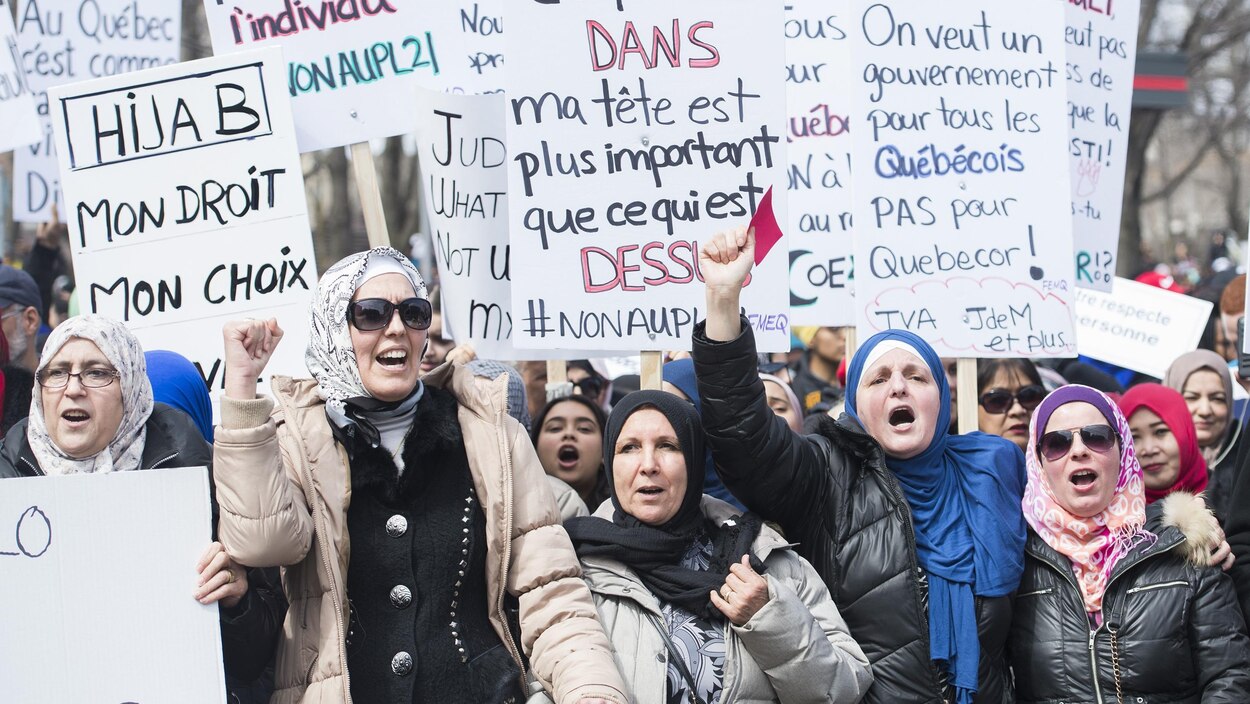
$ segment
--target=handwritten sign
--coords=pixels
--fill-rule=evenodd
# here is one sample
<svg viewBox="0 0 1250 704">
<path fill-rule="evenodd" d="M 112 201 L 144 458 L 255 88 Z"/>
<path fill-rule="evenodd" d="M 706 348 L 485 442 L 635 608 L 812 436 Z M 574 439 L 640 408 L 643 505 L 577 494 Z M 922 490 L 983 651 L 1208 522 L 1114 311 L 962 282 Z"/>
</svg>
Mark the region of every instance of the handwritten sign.
<svg viewBox="0 0 1250 704">
<path fill-rule="evenodd" d="M 27 704 L 63 704 L 69 702 L 223 704 L 226 698 L 217 605 L 203 606 L 193 598 L 197 579 L 196 562 L 211 540 L 210 498 L 207 471 L 197 468 L 3 480 L 0 496 L 0 620 L 0 671 L 5 701 Z"/>
<path fill-rule="evenodd" d="M 503 19 L 503 0 L 445 0 L 435 3 L 430 3 L 421 9 L 422 17 L 430 23 L 434 36 L 438 37 L 440 50 L 440 74 L 434 86 L 455 94 L 481 94 L 502 92 L 504 86 Z"/>
<path fill-rule="evenodd" d="M 43 123 L 42 135 L 36 142 L 15 152 L 13 203 L 14 220 L 40 223 L 49 220 L 51 204 L 57 203 L 64 215 L 46 91 L 54 86 L 171 64 L 179 61 L 181 41 L 181 4 L 164 0 L 18 0 L 17 27 L 22 59 Z"/>
<path fill-rule="evenodd" d="M 509 207 L 512 251 L 514 344 L 521 348 L 688 349 L 692 327 L 702 316 L 703 294 L 697 260 L 700 243 L 719 231 L 746 225 L 769 187 L 778 186 L 773 202 L 784 206 L 784 81 L 776 67 L 784 64 L 782 6 L 748 0 L 694 0 L 677 5 L 659 0 L 632 0 L 623 4 L 520 1 L 505 3 L 509 166 Z M 744 292 L 744 305 L 762 350 L 790 349 L 786 257 L 774 254 L 755 270 Z M 777 221 L 786 223 L 784 208 L 777 208 Z"/>
<path fill-rule="evenodd" d="M 267 373 L 304 375 L 303 345 L 289 343 L 306 339 L 309 307 L 316 276 L 301 169 L 288 100 L 282 90 L 282 52 L 271 48 L 54 88 L 49 92 L 68 208 L 62 214 L 69 227 L 81 308 L 126 322 L 146 348 L 175 350 L 195 362 L 214 391 L 224 388 L 220 325 L 233 318 L 277 316 L 289 339 L 277 351 Z"/>
<path fill-rule="evenodd" d="M 856 308 L 861 338 L 885 328 L 908 329 L 926 338 L 944 357 L 1069 356 L 1076 352 L 1071 319 L 1072 241 L 1067 180 L 1063 25 L 1062 4 L 1042 0 L 1006 5 L 855 1 L 851 37 L 853 58 L 854 186 Z"/>
<path fill-rule="evenodd" d="M 1081 354 L 1161 379 L 1170 365 L 1178 356 L 1196 348 L 1206 326 L 1213 303 L 1123 278 L 1116 278 L 1112 294 L 1078 288 L 1075 295 L 1078 350 Z"/>
<path fill-rule="evenodd" d="M 1070 175 L 1077 286 L 1110 292 L 1116 268 L 1135 63 L 1140 0 L 1115 0 L 1115 3 L 1067 3 L 1065 31 Z"/>
<path fill-rule="evenodd" d="M 294 3 L 289 0 L 203 0 L 216 55 L 271 46 L 281 46 L 287 63 L 284 83 L 294 106 L 298 144 L 302 153 L 408 133 L 417 107 L 415 88 L 418 80 L 433 80 L 440 72 L 439 42 L 422 17 L 424 4 L 399 0 L 306 0 Z"/>
<path fill-rule="evenodd" d="M 510 287 L 510 257 L 507 229 L 507 152 L 504 139 L 504 99 L 502 95 L 474 96 L 449 95 L 422 89 L 416 131 L 423 176 L 422 193 L 433 237 L 442 295 L 444 330 L 453 330 L 458 344 L 470 343 L 483 358 L 518 359 L 511 346 L 512 321 Z"/>
<path fill-rule="evenodd" d="M 5 126 L 0 136 L 0 151 L 8 151 L 37 142 L 43 135 L 36 111 L 32 90 L 26 77 L 18 46 L 8 0 L 0 0 L 0 125 Z"/>
<path fill-rule="evenodd" d="M 849 80 L 851 59 L 848 33 L 851 27 L 849 1 L 819 2 L 812 0 L 787 1 L 785 22 L 788 129 L 787 134 L 790 253 L 790 298 L 792 322 L 797 325 L 854 325 L 852 243 L 851 238 Z"/>
</svg>

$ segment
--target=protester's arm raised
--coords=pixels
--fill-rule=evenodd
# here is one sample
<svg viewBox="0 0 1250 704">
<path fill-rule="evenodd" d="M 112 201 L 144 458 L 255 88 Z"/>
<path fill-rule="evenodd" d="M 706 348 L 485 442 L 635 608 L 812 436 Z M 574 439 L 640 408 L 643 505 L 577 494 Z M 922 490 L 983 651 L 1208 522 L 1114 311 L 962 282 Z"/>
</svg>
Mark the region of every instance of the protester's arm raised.
<svg viewBox="0 0 1250 704">
<path fill-rule="evenodd" d="M 724 342 L 736 339 L 741 332 L 740 319 L 740 297 L 743 286 L 753 266 L 755 244 L 754 231 L 742 227 L 729 232 L 717 234 L 700 248 L 699 263 L 705 284 L 707 311 L 706 335 L 711 341 Z"/>
</svg>

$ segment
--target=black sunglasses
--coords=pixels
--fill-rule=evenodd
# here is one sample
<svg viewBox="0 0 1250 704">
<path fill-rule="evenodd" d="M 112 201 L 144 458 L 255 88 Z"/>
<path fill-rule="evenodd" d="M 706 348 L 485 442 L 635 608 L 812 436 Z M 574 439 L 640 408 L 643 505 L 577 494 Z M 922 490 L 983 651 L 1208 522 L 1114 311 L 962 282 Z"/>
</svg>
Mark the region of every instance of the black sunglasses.
<svg viewBox="0 0 1250 704">
<path fill-rule="evenodd" d="M 1037 451 L 1048 461 L 1056 461 L 1068 453 L 1073 444 L 1074 434 L 1079 433 L 1083 444 L 1090 450 L 1101 454 L 1109 451 L 1116 443 L 1117 435 L 1113 428 L 1106 424 L 1087 425 L 1078 429 L 1057 430 L 1045 433 L 1040 439 L 1037 445 Z"/>
<path fill-rule="evenodd" d="M 574 388 L 582 395 L 593 397 L 597 397 L 601 392 L 604 386 L 604 381 L 592 375 L 575 382 L 571 382 Z"/>
<path fill-rule="evenodd" d="M 349 305 L 347 315 L 348 321 L 360 331 L 375 331 L 389 326 L 395 311 L 399 311 L 401 322 L 408 328 L 414 330 L 424 330 L 429 328 L 432 320 L 432 306 L 428 300 L 413 297 L 396 304 L 382 298 L 371 298 L 354 301 Z"/>
<path fill-rule="evenodd" d="M 1025 410 L 1031 411 L 1037 407 L 1045 397 L 1046 393 L 1044 387 L 1037 385 L 1029 385 L 1019 389 L 1014 393 L 1005 389 L 993 389 L 981 395 L 978 403 L 990 414 L 1006 414 L 1010 409 L 1017 400 Z"/>
</svg>

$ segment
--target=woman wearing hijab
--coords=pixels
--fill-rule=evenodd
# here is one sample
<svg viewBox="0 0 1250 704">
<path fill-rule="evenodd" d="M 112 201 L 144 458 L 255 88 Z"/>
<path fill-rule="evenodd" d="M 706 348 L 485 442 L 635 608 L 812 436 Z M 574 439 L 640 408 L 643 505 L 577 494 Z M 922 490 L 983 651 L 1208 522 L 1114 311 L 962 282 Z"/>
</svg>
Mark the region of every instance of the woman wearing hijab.
<svg viewBox="0 0 1250 704">
<path fill-rule="evenodd" d="M 284 583 L 293 602 L 279 647 L 274 704 L 421 701 L 491 703 L 523 700 L 528 694 L 527 657 L 539 686 L 552 692 L 559 704 L 625 702 L 621 681 L 578 564 L 528 438 L 508 412 L 506 378 L 483 384 L 468 370 L 448 363 L 419 376 L 432 312 L 421 275 L 401 253 L 384 246 L 347 257 L 323 274 L 315 295 L 306 360 L 313 379 L 271 378 L 272 398 L 256 396 L 256 382 L 282 335 L 276 321 L 239 321 L 225 326 L 225 395 L 215 445 L 218 492 L 222 502 L 222 540 L 231 555 L 247 565 L 284 566 Z"/>
<path fill-rule="evenodd" d="M 1111 399 L 1089 387 L 1072 384 L 1052 392 L 1034 412 L 1027 455 L 1028 482 L 1022 507 L 1030 528 L 1024 574 L 1016 596 L 1010 650 L 1019 702 L 1187 702 L 1212 704 L 1250 701 L 1250 640 L 1229 579 L 1217 568 L 1207 566 L 1207 554 L 1219 526 L 1199 498 L 1177 492 L 1150 506 L 1128 423 Z"/>
<path fill-rule="evenodd" d="M 849 634 L 823 583 L 810 565 L 791 551 L 787 541 L 753 514 L 740 515 L 732 506 L 703 494 L 703 436 L 698 415 L 690 404 L 664 391 L 638 391 L 627 396 L 612 410 L 603 447 L 612 496 L 592 517 L 572 520 L 568 526 L 602 619 L 612 641 L 633 701 L 714 704 L 734 702 L 823 702 L 849 704 L 859 701 L 873 678 L 864 654 Z"/>
<path fill-rule="evenodd" d="M 1015 590 L 1022 568 L 1025 527 L 1019 508 L 1024 482 L 1023 456 L 1011 441 L 981 433 L 949 437 L 950 391 L 940 359 L 924 341 L 908 332 L 888 331 L 865 340 L 848 367 L 846 413 L 836 420 L 820 415 L 813 435 L 798 435 L 769 410 L 758 374 L 752 329 L 740 312 L 739 296 L 754 259 L 754 234 L 742 230 L 710 239 L 699 255 L 707 290 L 707 322 L 695 329 L 693 349 L 706 433 L 720 474 L 731 491 L 766 520 L 776 521 L 825 580 L 854 637 L 872 663 L 875 681 L 865 700 L 879 703 L 1006 702 L 1012 699 L 1003 650 L 1011 617 L 1010 594 Z"/>
<path fill-rule="evenodd" d="M 123 324 L 94 314 L 68 319 L 48 336 L 36 371 L 37 389 L 31 401 L 29 416 L 15 425 L 5 437 L 0 454 L 0 478 L 106 473 L 180 467 L 212 467 L 212 452 L 189 417 L 172 407 L 154 402 L 141 345 Z M 199 583 L 195 596 L 203 604 L 220 603 L 224 664 L 233 691 L 238 683 L 256 681 L 272 654 L 285 604 L 279 593 L 252 585 L 251 574 L 213 542 L 197 564 Z"/>
<path fill-rule="evenodd" d="M 204 380 L 193 363 L 185 357 L 175 352 L 163 350 L 145 351 L 147 374 L 151 384 L 155 400 L 181 410 L 191 418 L 207 442 L 213 443 L 213 424 L 211 400 Z"/>
<path fill-rule="evenodd" d="M 1155 383 L 1147 383 L 1132 387 L 1119 401 L 1120 409 L 1128 421 L 1137 458 L 1142 469 L 1147 503 L 1155 503 L 1177 490 L 1197 494 L 1207 489 L 1208 471 L 1196 439 L 1196 435 L 1191 415 L 1183 397 L 1173 389 Z"/>
<path fill-rule="evenodd" d="M 1221 356 L 1208 350 L 1196 350 L 1180 356 L 1170 365 L 1163 384 L 1181 393 L 1189 409 L 1203 457 L 1211 474 L 1206 499 L 1217 516 L 1224 517 L 1230 508 L 1229 496 L 1238 471 L 1237 450 L 1244 433 L 1244 420 L 1233 415 L 1233 381 L 1230 370 Z"/>
</svg>

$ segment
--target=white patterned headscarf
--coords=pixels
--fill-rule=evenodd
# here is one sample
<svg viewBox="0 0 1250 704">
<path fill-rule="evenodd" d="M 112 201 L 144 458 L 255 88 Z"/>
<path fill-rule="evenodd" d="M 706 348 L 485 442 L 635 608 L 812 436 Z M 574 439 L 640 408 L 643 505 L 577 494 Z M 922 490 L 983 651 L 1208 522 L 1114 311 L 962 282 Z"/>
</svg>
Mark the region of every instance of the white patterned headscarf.
<svg viewBox="0 0 1250 704">
<path fill-rule="evenodd" d="M 318 384 L 319 391 L 333 414 L 342 416 L 346 399 L 371 396 L 363 385 L 357 364 L 347 317 L 348 308 L 357 289 L 374 275 L 386 273 L 402 273 L 408 277 L 418 298 L 429 299 L 423 276 L 403 254 L 390 247 L 378 247 L 346 257 L 329 268 L 320 279 L 312 307 L 310 337 L 306 353 L 306 366 Z"/>
<path fill-rule="evenodd" d="M 154 408 L 153 392 L 146 370 L 144 351 L 135 336 L 119 322 L 99 315 L 89 314 L 69 318 L 55 329 L 47 339 L 37 370 L 42 372 L 66 343 L 75 338 L 90 340 L 118 371 L 123 415 L 115 436 L 106 448 L 92 457 L 81 459 L 71 458 L 56 445 L 48 433 L 42 401 L 42 390 L 37 386 L 32 397 L 27 437 L 40 468 L 48 475 L 62 475 L 82 473 L 104 473 L 140 469 L 146 438 L 146 424 Z"/>
</svg>

